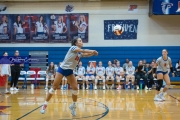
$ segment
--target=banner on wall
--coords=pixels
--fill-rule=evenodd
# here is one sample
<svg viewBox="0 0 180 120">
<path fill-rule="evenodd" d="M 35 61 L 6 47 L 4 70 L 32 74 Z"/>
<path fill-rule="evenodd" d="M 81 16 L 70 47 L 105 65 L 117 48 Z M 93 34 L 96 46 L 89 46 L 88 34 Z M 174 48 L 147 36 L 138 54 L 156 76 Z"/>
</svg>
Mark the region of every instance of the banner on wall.
<svg viewBox="0 0 180 120">
<path fill-rule="evenodd" d="M 83 13 L 79 14 L 78 13 L 74 14 L 18 14 L 4 14 L 0 15 L 0 43 L 11 43 L 9 42 L 18 43 L 50 43 L 48 42 L 55 43 L 67 43 L 71 41 L 73 39 L 79 37 L 86 43 L 88 42 L 88 20 L 89 18 L 88 13 Z"/>
<path fill-rule="evenodd" d="M 156 15 L 180 15 L 180 0 L 153 0 L 153 14 Z"/>
<path fill-rule="evenodd" d="M 107 40 L 116 40 L 131 39 L 129 40 L 137 39 L 137 34 L 138 24 L 138 20 L 104 20 L 104 39 Z"/>
</svg>

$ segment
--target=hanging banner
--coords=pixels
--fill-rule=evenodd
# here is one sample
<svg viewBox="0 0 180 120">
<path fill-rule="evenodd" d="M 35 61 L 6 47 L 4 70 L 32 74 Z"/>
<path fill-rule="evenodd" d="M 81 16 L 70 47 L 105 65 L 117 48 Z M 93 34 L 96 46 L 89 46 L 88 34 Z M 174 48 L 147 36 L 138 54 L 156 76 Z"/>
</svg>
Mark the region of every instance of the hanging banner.
<svg viewBox="0 0 180 120">
<path fill-rule="evenodd" d="M 138 24 L 138 20 L 104 20 L 104 39 L 107 40 L 124 40 L 122 39 L 126 40 L 128 39 L 130 40 L 137 39 L 137 34 Z"/>
</svg>

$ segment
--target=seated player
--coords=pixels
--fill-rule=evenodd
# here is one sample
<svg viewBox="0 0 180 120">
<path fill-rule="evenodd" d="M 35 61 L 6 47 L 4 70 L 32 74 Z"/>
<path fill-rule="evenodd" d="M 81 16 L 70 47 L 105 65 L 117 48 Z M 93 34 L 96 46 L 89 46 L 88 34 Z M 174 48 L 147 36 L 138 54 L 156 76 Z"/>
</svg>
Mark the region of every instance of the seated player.
<svg viewBox="0 0 180 120">
<path fill-rule="evenodd" d="M 62 80 L 62 83 L 61 90 L 65 90 L 68 89 L 67 86 L 67 78 L 64 76 Z"/>
<path fill-rule="evenodd" d="M 121 81 L 124 76 L 124 71 L 122 67 L 120 67 L 120 61 L 117 61 L 116 65 L 117 63 L 117 67 L 115 68 L 116 80 L 118 85 L 117 90 L 121 89 L 120 81 L 120 79 Z"/>
<path fill-rule="evenodd" d="M 86 88 L 88 91 L 89 87 L 89 82 L 87 81 L 92 80 L 94 84 L 95 82 L 94 83 L 95 77 L 94 76 L 95 72 L 95 68 L 92 62 L 90 62 L 89 66 L 87 68 L 86 83 L 87 87 Z"/>
<path fill-rule="evenodd" d="M 132 61 L 129 61 L 128 66 L 126 68 L 126 76 L 127 74 L 126 79 L 126 88 L 128 88 L 128 85 L 130 78 L 132 82 L 132 84 L 131 88 L 133 89 L 134 87 L 135 76 L 134 75 L 135 71 L 135 67 L 133 66 Z"/>
<path fill-rule="evenodd" d="M 85 75 L 84 77 L 85 73 L 85 69 L 82 65 L 82 62 L 80 60 L 79 65 L 77 69 L 77 74 L 76 79 L 79 83 L 79 81 L 83 81 L 83 89 L 85 89 L 85 83 L 84 85 L 85 81 Z M 79 88 L 78 87 L 78 89 L 79 89 Z"/>
<path fill-rule="evenodd" d="M 55 67 L 53 62 L 52 61 L 47 69 L 46 74 L 47 74 L 46 77 L 46 85 L 45 90 L 49 89 L 48 88 L 48 81 L 51 80 L 51 84 L 52 84 L 54 79 L 55 73 Z"/>
<path fill-rule="evenodd" d="M 103 90 L 105 90 L 105 69 L 102 65 L 102 63 L 100 60 L 99 65 L 96 69 L 96 73 L 95 86 L 94 88 L 96 91 L 97 87 L 97 81 L 99 80 L 103 80 Z"/>
<path fill-rule="evenodd" d="M 110 60 L 108 63 L 108 67 L 106 67 L 106 76 L 107 74 L 106 81 L 106 88 L 109 89 L 108 85 L 107 84 L 107 83 L 110 79 L 112 82 L 111 90 L 114 86 L 114 67 L 112 67 L 112 63 Z"/>
</svg>

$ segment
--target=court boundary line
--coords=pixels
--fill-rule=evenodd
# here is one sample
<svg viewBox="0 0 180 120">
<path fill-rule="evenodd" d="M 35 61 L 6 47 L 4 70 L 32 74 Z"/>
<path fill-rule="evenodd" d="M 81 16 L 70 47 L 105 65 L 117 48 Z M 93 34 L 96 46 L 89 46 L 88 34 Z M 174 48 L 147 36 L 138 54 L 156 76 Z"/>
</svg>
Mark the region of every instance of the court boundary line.
<svg viewBox="0 0 180 120">
<path fill-rule="evenodd" d="M 179 101 L 180 103 L 180 100 L 175 97 L 176 96 L 170 95 L 168 95 L 173 98 L 174 98 L 174 99 Z"/>
<path fill-rule="evenodd" d="M 19 120 L 27 116 L 28 115 L 41 107 L 42 107 L 42 105 L 34 109 L 20 117 L 15 120 Z"/>
</svg>

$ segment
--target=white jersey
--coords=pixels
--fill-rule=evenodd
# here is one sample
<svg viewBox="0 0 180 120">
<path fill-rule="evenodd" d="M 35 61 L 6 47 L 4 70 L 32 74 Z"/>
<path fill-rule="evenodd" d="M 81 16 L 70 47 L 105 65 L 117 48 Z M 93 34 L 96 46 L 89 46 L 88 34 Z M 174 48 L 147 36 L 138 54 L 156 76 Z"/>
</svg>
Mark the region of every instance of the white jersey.
<svg viewBox="0 0 180 120">
<path fill-rule="evenodd" d="M 87 70 L 88 74 L 94 74 L 95 70 L 95 68 L 93 67 L 87 67 Z"/>
<path fill-rule="evenodd" d="M 114 74 L 114 67 L 110 66 L 112 67 L 106 67 L 106 75 L 111 76 Z"/>
<path fill-rule="evenodd" d="M 78 52 L 75 52 L 75 49 L 79 47 L 76 46 L 71 46 L 71 47 L 68 51 L 66 55 L 64 60 L 60 66 L 62 69 L 70 69 L 74 70 L 77 65 L 79 61 L 81 56 L 82 56 L 82 54 Z"/>
<path fill-rule="evenodd" d="M 85 69 L 82 65 L 81 67 L 79 67 L 77 71 L 77 75 L 84 75 L 85 73 Z"/>
<path fill-rule="evenodd" d="M 0 27 L 0 33 L 3 34 L 4 34 L 4 30 L 7 26 L 7 22 L 6 24 L 5 22 L 1 24 Z"/>
<path fill-rule="evenodd" d="M 124 71 L 122 67 L 116 67 L 115 70 L 116 74 L 119 75 L 120 75 L 120 73 Z"/>
<path fill-rule="evenodd" d="M 104 75 L 105 71 L 105 67 L 97 67 L 96 70 L 97 75 Z"/>
<path fill-rule="evenodd" d="M 38 21 L 36 23 L 37 32 L 44 32 L 44 28 L 42 23 Z"/>
<path fill-rule="evenodd" d="M 14 26 L 14 27 L 17 31 L 17 33 L 23 33 L 23 31 L 22 24 L 19 24 L 19 27 L 15 21 Z"/>
<path fill-rule="evenodd" d="M 65 23 L 59 23 L 58 21 L 54 21 L 54 24 L 56 29 L 55 33 L 63 33 L 63 28 L 65 27 Z"/>
<path fill-rule="evenodd" d="M 170 64 L 172 64 L 171 58 L 169 56 L 166 61 L 165 59 L 164 61 L 163 57 L 159 57 L 156 62 L 158 65 L 157 67 L 157 71 L 167 72 L 169 68 Z"/>
<path fill-rule="evenodd" d="M 82 22 L 79 27 L 81 28 L 84 27 L 84 30 L 82 31 L 81 32 L 78 28 L 78 33 L 85 33 L 86 32 L 87 24 L 84 22 Z"/>
<path fill-rule="evenodd" d="M 134 66 L 128 67 L 130 66 L 126 67 L 126 74 L 128 74 L 133 75 L 135 72 L 135 67 Z"/>
</svg>

